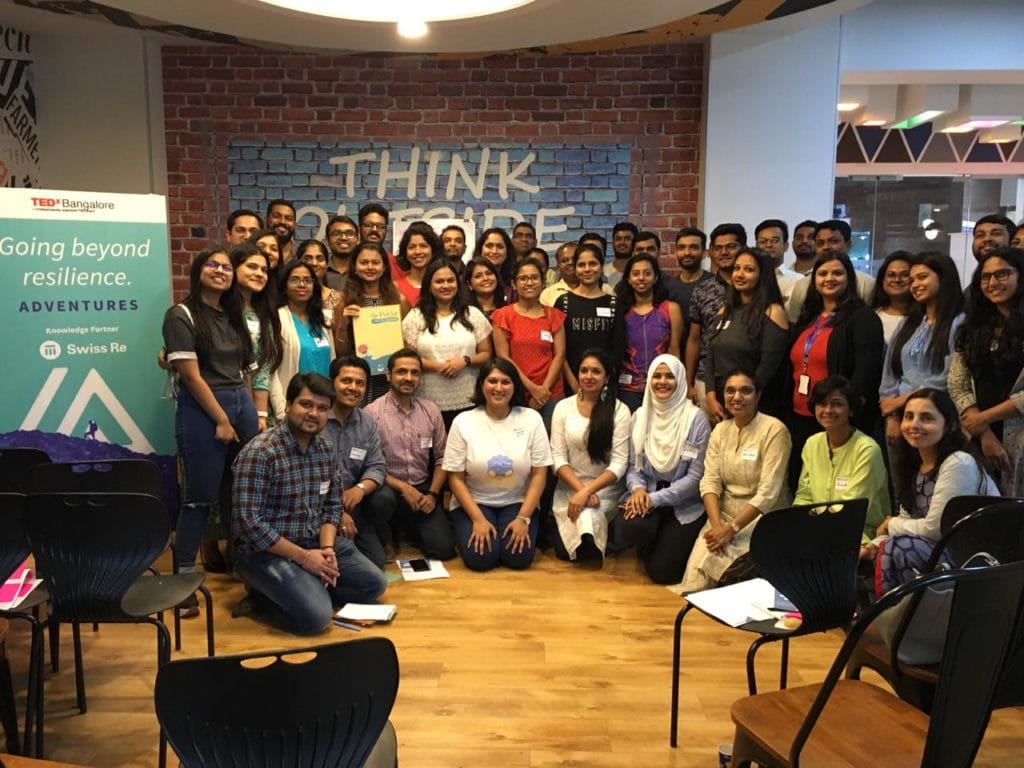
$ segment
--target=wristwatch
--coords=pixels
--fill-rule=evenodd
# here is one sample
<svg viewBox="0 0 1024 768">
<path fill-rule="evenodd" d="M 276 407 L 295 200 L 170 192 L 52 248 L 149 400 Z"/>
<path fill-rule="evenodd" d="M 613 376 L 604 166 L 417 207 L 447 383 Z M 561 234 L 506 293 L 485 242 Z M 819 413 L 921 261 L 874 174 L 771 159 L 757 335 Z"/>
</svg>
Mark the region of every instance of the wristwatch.
<svg viewBox="0 0 1024 768">
<path fill-rule="evenodd" d="M 740 529 L 738 525 L 737 525 L 735 521 L 731 521 L 728 525 L 728 527 L 732 529 L 734 533 L 738 535 L 740 533 Z"/>
<path fill-rule="evenodd" d="M 471 366 L 471 357 L 468 355 L 463 355 L 462 358 L 464 362 L 467 367 Z"/>
<path fill-rule="evenodd" d="M 364 482 L 360 481 L 355 484 L 355 487 L 357 487 L 365 493 L 369 493 L 367 487 L 362 483 Z"/>
</svg>

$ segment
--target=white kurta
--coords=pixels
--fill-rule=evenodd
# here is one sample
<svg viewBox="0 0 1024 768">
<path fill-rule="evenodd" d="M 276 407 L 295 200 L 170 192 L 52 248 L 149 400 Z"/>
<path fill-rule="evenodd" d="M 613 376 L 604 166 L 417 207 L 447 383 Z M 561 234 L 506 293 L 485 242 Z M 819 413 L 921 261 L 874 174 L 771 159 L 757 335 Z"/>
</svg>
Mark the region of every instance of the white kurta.
<svg viewBox="0 0 1024 768">
<path fill-rule="evenodd" d="M 585 507 L 575 521 L 568 519 L 568 504 L 573 492 L 560 477 L 553 496 L 553 513 L 560 537 L 573 560 L 585 534 L 591 535 L 598 548 L 603 554 L 607 545 L 608 522 L 616 513 L 618 501 L 624 490 L 624 478 L 628 463 L 630 416 L 629 408 L 617 401 L 615 410 L 613 439 L 608 464 L 593 462 L 586 447 L 590 419 L 579 414 L 578 397 L 567 397 L 555 406 L 552 419 L 551 443 L 553 463 L 556 474 L 560 467 L 569 465 L 582 483 L 587 484 L 607 470 L 615 474 L 617 481 L 599 492 L 600 508 Z"/>
</svg>

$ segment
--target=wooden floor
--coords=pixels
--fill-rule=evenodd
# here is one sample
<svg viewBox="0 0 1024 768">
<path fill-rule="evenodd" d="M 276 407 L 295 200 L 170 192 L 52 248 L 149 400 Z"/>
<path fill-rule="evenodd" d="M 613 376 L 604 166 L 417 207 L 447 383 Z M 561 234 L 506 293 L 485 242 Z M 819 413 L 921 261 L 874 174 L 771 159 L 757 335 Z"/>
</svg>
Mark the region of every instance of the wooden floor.
<svg viewBox="0 0 1024 768">
<path fill-rule="evenodd" d="M 220 574 L 207 577 L 215 599 L 218 654 L 301 646 L 331 640 L 385 634 L 397 644 L 402 682 L 392 718 L 398 733 L 400 764 L 409 768 L 504 768 L 566 766 L 651 768 L 716 765 L 717 744 L 733 740 L 729 704 L 746 692 L 743 659 L 750 636 L 718 625 L 693 612 L 684 624 L 680 748 L 668 748 L 672 623 L 682 599 L 646 581 L 631 553 L 609 560 L 602 571 L 587 571 L 541 553 L 530 572 L 468 573 L 457 560 L 448 564 L 451 579 L 416 583 L 393 582 L 384 599 L 400 606 L 393 624 L 356 634 L 336 627 L 319 639 L 294 638 L 245 618 L 231 619 L 229 610 L 244 592 L 240 582 Z M 46 679 L 47 758 L 93 766 L 156 766 L 157 732 L 152 700 L 156 639 L 151 628 L 103 625 L 98 633 L 83 631 L 89 711 L 81 716 L 76 710 L 69 630 L 63 633 L 61 672 Z M 1024 744 L 1024 718 L 1018 709 L 995 713 L 976 765 L 1018 765 Z M 790 685 L 821 679 L 841 640 L 837 633 L 801 638 L 792 644 Z M 23 705 L 27 635 L 18 621 L 8 641 L 19 701 Z M 183 655 L 202 655 L 205 645 L 202 619 L 186 622 Z M 763 689 L 777 685 L 778 651 L 767 649 L 758 668 Z"/>
</svg>

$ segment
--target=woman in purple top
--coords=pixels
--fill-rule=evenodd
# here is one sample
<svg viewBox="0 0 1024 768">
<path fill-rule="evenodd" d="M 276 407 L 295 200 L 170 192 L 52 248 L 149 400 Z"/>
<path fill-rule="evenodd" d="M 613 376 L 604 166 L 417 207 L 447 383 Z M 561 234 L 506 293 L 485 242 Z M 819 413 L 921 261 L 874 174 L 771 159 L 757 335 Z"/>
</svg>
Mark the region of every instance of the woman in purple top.
<svg viewBox="0 0 1024 768">
<path fill-rule="evenodd" d="M 660 354 L 670 354 L 679 357 L 683 320 L 680 308 L 668 298 L 656 256 L 649 254 L 635 254 L 627 262 L 623 273 L 625 278 L 615 288 L 625 328 L 626 347 L 618 379 L 619 397 L 633 412 L 642 404 L 649 364 Z"/>
</svg>

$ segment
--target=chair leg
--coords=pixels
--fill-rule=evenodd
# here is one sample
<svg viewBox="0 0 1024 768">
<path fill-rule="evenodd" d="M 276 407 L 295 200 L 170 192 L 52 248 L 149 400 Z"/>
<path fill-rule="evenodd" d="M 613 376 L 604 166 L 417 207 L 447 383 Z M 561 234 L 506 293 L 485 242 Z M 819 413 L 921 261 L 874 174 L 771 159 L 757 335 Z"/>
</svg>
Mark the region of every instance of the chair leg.
<svg viewBox="0 0 1024 768">
<path fill-rule="evenodd" d="M 737 728 L 733 739 L 733 756 L 731 764 L 732 768 L 748 768 L 755 762 L 763 766 L 773 766 L 777 764 L 756 742 L 747 735 L 746 731 Z"/>
<path fill-rule="evenodd" d="M 200 586 L 199 590 L 203 595 L 206 608 L 207 639 L 208 647 L 208 656 L 211 657 L 215 656 L 215 647 L 214 624 L 212 601 L 212 596 L 209 590 L 204 586 Z"/>
<path fill-rule="evenodd" d="M 780 690 L 785 690 L 787 686 L 788 672 L 789 642 L 789 638 L 785 636 L 782 640 L 781 665 L 780 676 Z"/>
<path fill-rule="evenodd" d="M 49 626 L 50 655 L 51 661 L 51 669 L 53 673 L 59 672 L 60 629 L 60 622 L 51 622 Z"/>
<path fill-rule="evenodd" d="M 181 650 L 181 609 L 176 605 L 172 610 L 174 619 L 173 623 L 174 627 L 174 648 L 177 652 Z"/>
<path fill-rule="evenodd" d="M 36 717 L 41 708 L 43 661 L 42 657 L 44 644 L 43 629 L 35 618 L 30 618 L 31 633 L 26 701 L 26 709 L 23 742 L 26 756 L 32 756 L 33 744 L 33 726 L 42 731 L 41 716 Z M 34 757 L 42 758 L 38 743 Z"/>
<path fill-rule="evenodd" d="M 36 696 L 36 706 L 35 737 L 36 742 L 35 751 L 35 758 L 44 759 L 44 675 L 45 671 L 44 648 L 45 643 L 42 626 L 37 626 L 36 631 L 37 635 L 36 676 L 35 686 Z"/>
<path fill-rule="evenodd" d="M 15 755 L 22 755 L 19 731 L 19 726 L 14 694 L 10 665 L 6 655 L 5 643 L 0 642 L 0 719 L 3 725 L 7 753 Z"/>
<path fill-rule="evenodd" d="M 762 635 L 752 642 L 748 650 L 746 662 L 747 669 L 748 687 L 749 696 L 756 695 L 757 690 L 755 664 L 755 660 L 757 652 L 763 644 L 772 640 L 769 636 Z"/>
<path fill-rule="evenodd" d="M 169 662 L 171 653 L 170 649 L 171 645 L 170 635 L 165 625 L 161 622 L 156 622 L 157 638 L 158 664 L 158 670 L 165 664 Z M 166 733 L 161 725 L 159 733 L 158 752 L 158 768 L 166 768 L 167 764 L 167 740 Z"/>
<path fill-rule="evenodd" d="M 84 667 L 82 655 L 80 627 L 79 623 L 75 622 L 72 625 L 74 653 L 77 702 L 81 714 L 86 713 L 87 709 L 84 675 Z"/>
<path fill-rule="evenodd" d="M 674 623 L 672 690 L 670 734 L 670 747 L 677 748 L 678 716 L 679 684 L 680 666 L 681 628 L 682 621 L 692 607 L 688 602 L 678 613 Z"/>
</svg>

